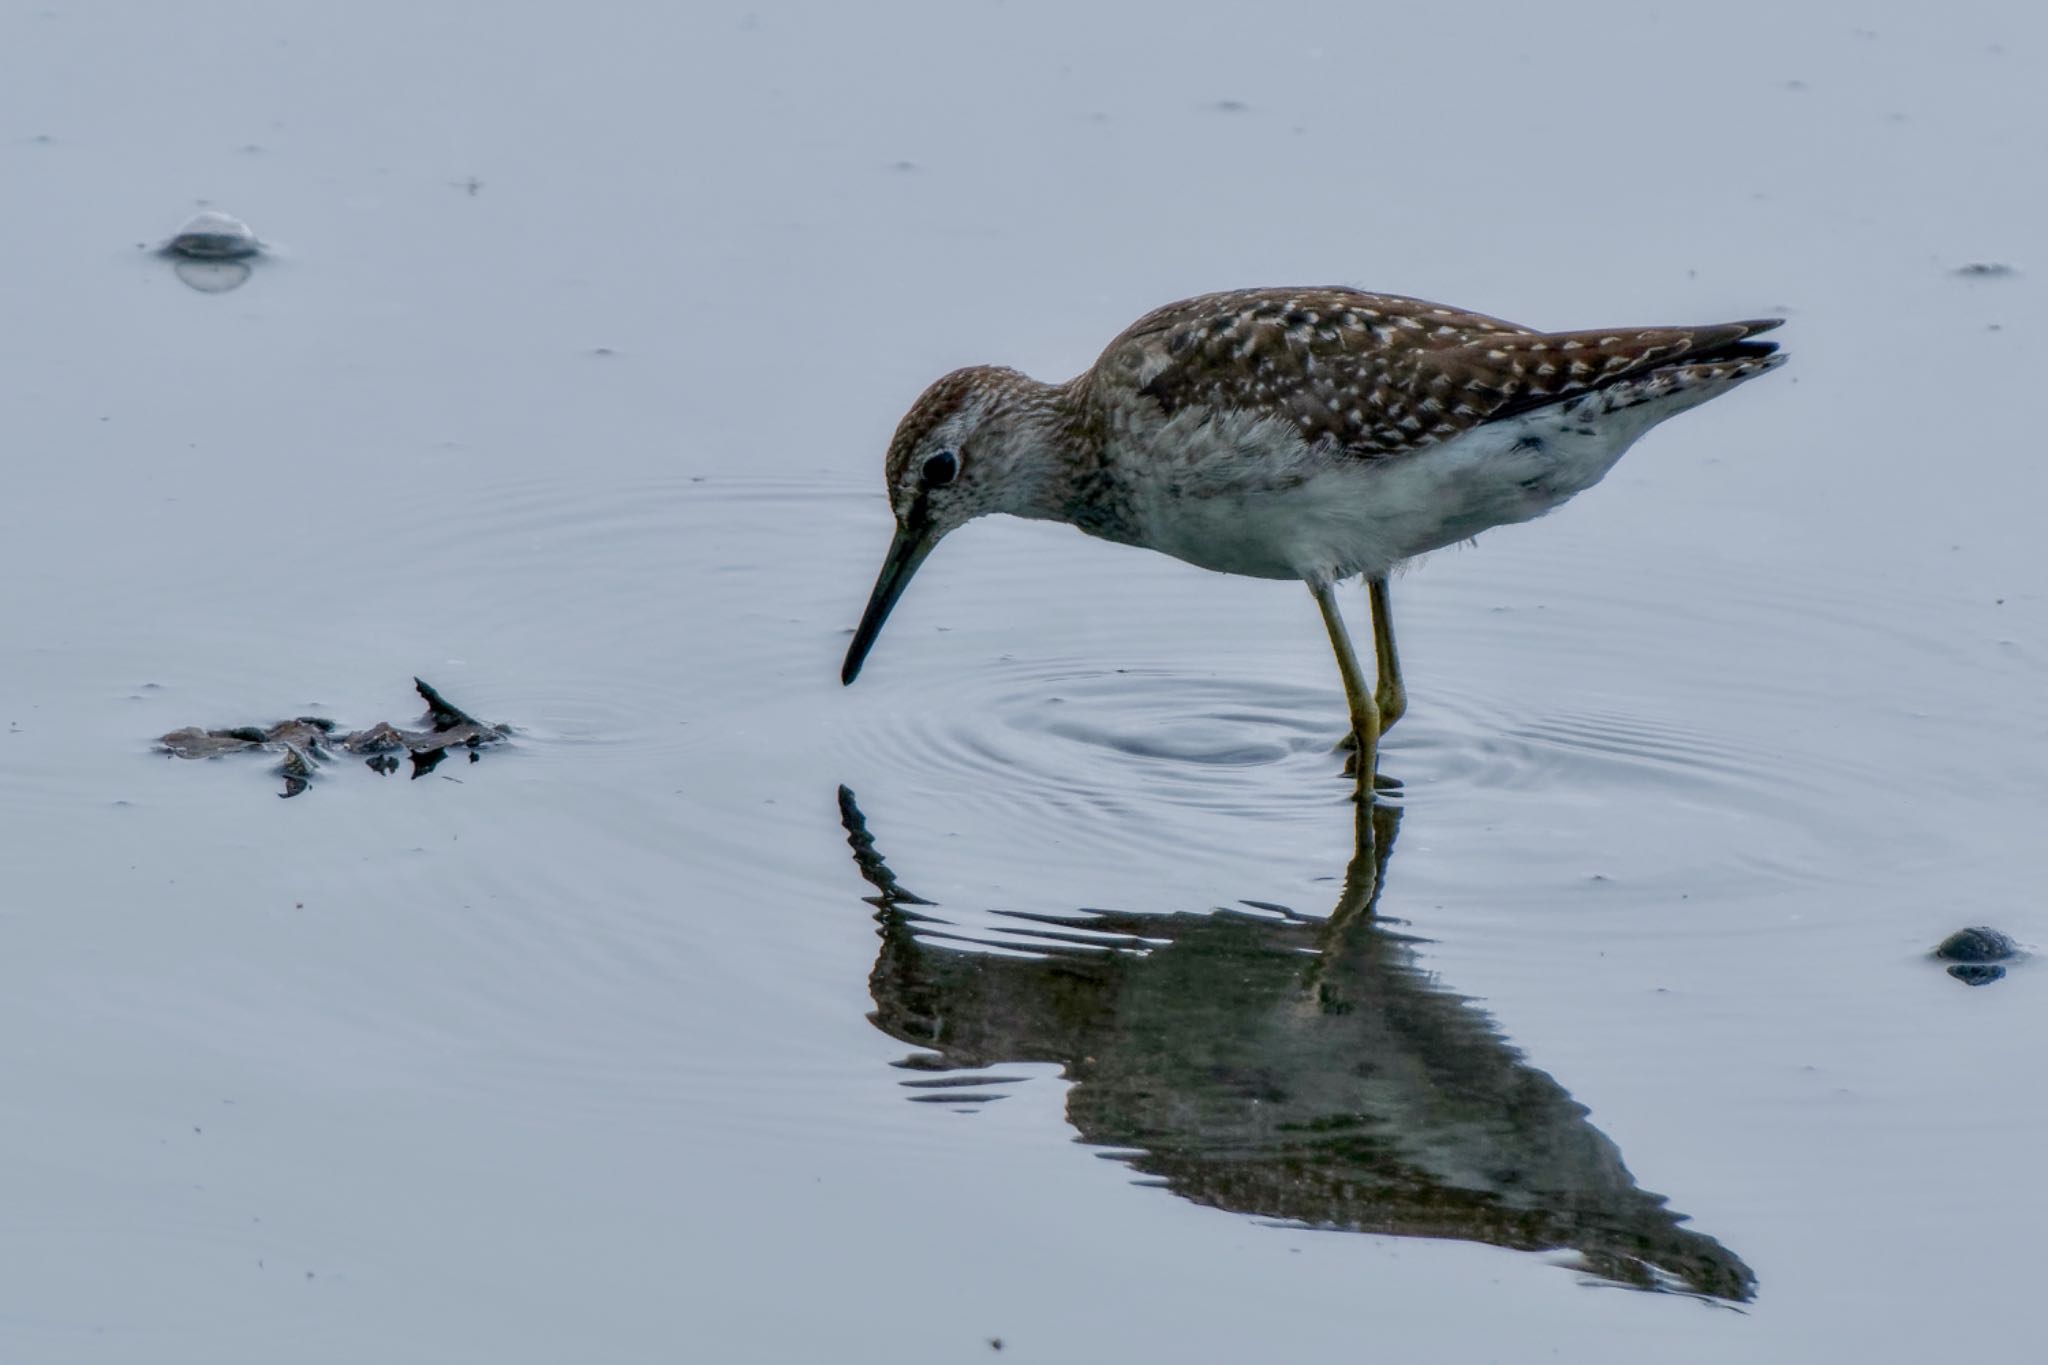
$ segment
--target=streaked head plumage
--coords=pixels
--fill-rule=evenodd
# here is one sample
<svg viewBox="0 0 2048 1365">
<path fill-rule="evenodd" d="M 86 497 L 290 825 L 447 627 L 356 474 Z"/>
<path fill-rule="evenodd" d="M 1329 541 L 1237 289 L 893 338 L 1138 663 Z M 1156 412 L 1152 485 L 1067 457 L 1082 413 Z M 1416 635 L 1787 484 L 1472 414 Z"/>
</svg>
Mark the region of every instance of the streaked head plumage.
<svg viewBox="0 0 2048 1365">
<path fill-rule="evenodd" d="M 1016 371 L 994 366 L 976 366 L 950 372 L 929 386 L 900 421 L 889 448 L 885 468 L 891 506 L 900 524 L 919 517 L 941 534 L 984 512 L 1000 510 L 1005 400 L 1028 380 Z"/>
</svg>

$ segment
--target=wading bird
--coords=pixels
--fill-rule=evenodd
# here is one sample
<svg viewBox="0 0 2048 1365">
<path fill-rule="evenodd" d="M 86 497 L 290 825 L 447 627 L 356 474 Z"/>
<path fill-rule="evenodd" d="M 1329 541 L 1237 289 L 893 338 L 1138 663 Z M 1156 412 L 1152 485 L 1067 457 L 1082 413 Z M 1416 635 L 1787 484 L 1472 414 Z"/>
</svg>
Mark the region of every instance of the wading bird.
<svg viewBox="0 0 2048 1365">
<path fill-rule="evenodd" d="M 886 457 L 886 478 L 897 530 L 843 665 L 842 682 L 852 683 L 903 588 L 941 538 L 970 519 L 992 512 L 1065 522 L 1099 538 L 1151 548 L 1217 572 L 1306 582 L 1322 613 L 1348 697 L 1361 791 L 1370 793 L 1379 735 L 1405 711 L 1386 577 L 1404 560 L 1549 511 L 1597 482 L 1647 429 L 1782 363 L 1774 343 L 1754 339 L 1781 320 L 1548 332 L 1417 299 L 1332 287 L 1225 291 L 1164 306 L 1131 325 L 1086 372 L 1062 384 L 1040 383 L 1012 369 L 986 366 L 958 370 L 932 384 L 901 421 Z M 1378 685 L 1369 687 L 1338 608 L 1334 585 L 1357 575 L 1369 584 Z"/>
</svg>

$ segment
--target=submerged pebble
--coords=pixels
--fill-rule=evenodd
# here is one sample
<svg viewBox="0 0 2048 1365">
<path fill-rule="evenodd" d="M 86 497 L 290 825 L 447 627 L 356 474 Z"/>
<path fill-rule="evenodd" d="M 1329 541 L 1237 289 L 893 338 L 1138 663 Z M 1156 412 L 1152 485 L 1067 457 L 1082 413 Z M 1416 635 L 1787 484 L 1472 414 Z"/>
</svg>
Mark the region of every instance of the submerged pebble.
<svg viewBox="0 0 2048 1365">
<path fill-rule="evenodd" d="M 2006 974 L 2006 969 L 2003 965 L 1975 963 L 1966 964 L 1958 963 L 1946 969 L 1951 977 L 1973 987 L 1987 985 L 2002 979 Z"/>
<path fill-rule="evenodd" d="M 262 244 L 245 222 L 224 213 L 208 210 L 200 213 L 186 223 L 164 246 L 164 253 L 195 260 L 212 261 L 240 260 L 261 253 Z"/>
</svg>

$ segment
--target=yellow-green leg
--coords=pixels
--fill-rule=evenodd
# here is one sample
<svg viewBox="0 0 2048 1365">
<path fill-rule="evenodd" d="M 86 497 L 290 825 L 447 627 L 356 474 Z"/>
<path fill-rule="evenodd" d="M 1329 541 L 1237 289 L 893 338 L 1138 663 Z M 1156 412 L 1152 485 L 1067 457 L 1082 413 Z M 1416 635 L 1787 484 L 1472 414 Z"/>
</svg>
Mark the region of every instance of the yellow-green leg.
<svg viewBox="0 0 2048 1365">
<path fill-rule="evenodd" d="M 1373 623 L 1377 679 L 1374 695 L 1380 718 L 1380 731 L 1383 735 L 1402 717 L 1408 705 L 1393 634 L 1389 589 L 1385 578 L 1368 579 L 1370 615 Z M 1353 737 L 1348 733 L 1337 745 L 1338 750 L 1350 750 L 1356 745 Z"/>
<path fill-rule="evenodd" d="M 1368 585 L 1375 646 L 1377 673 L 1375 700 L 1379 711 L 1381 733 L 1389 729 L 1405 714 L 1407 703 L 1393 632 L 1388 584 L 1384 577 L 1368 579 Z"/>
<path fill-rule="evenodd" d="M 1364 801 L 1372 800 L 1376 770 L 1377 746 L 1381 728 L 1379 709 L 1373 691 L 1367 684 L 1339 609 L 1332 586 L 1327 583 L 1310 583 L 1310 588 L 1322 613 L 1345 687 L 1356 748 L 1348 769 L 1357 776 L 1359 798 Z"/>
</svg>

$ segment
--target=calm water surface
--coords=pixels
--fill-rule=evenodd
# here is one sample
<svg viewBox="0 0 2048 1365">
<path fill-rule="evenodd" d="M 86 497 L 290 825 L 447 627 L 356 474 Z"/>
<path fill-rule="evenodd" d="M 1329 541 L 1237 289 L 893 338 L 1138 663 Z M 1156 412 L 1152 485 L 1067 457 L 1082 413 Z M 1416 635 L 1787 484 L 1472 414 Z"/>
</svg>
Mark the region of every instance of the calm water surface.
<svg viewBox="0 0 2048 1365">
<path fill-rule="evenodd" d="M 2034 151 L 2046 121 L 2043 23 L 2004 6 L 1685 17 L 1637 7 L 1231 11 L 1218 8 L 360 6 L 330 15 L 204 2 L 0 14 L 0 163 L 10 190 L 0 543 L 0 1074 L 12 1103 L 0 1136 L 0 1353 L 19 1360 L 973 1360 L 1227 1360 L 1361 1351 L 1410 1360 L 1925 1360 L 1964 1340 L 1985 1360 L 2029 1357 L 2040 1263 L 2042 967 L 1967 990 L 1924 955 L 1950 929 L 1985 921 L 2036 945 L 2048 602 L 2036 515 L 2048 489 L 2025 396 L 2044 362 Z M 1209 287 L 1294 280 L 1359 282 L 1557 326 L 1789 313 L 1790 368 L 1652 434 L 1601 487 L 1550 519 L 1438 556 L 1394 586 L 1414 705 L 1382 757 L 1402 794 L 1361 826 L 1332 753 L 1344 706 L 1312 602 L 1293 586 L 1226 579 L 1047 525 L 978 523 L 930 561 L 853 690 L 836 667 L 888 536 L 879 457 L 899 412 L 937 372 L 977 360 L 1066 375 L 1144 308 Z M 176 726 L 414 719 L 414 674 L 518 739 L 411 781 L 337 761 L 286 802 L 271 758 L 166 759 L 150 740 Z M 178 271 L 148 249 L 204 204 L 245 217 L 272 248 L 242 279 Z"/>
</svg>

